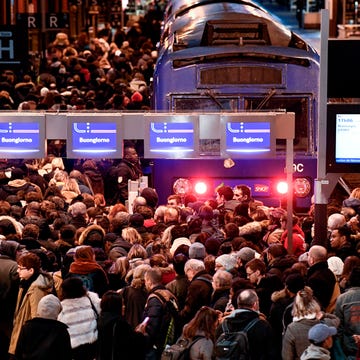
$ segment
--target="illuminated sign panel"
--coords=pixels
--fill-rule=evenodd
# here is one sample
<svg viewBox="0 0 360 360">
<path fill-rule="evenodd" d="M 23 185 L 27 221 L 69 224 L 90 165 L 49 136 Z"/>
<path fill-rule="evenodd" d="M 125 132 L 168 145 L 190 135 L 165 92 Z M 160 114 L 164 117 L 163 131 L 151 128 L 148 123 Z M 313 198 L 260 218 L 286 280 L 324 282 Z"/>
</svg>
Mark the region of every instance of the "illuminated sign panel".
<svg viewBox="0 0 360 360">
<path fill-rule="evenodd" d="M 226 125 L 226 152 L 245 153 L 263 153 L 270 152 L 271 148 L 270 135 L 270 129 L 271 127 L 269 122 L 228 122 Z"/>
<path fill-rule="evenodd" d="M 39 158 L 44 157 L 45 152 L 44 127 L 44 121 L 39 117 L 30 118 L 31 122 L 15 116 L 11 121 L 0 121 L 0 157 L 9 158 Z"/>
<path fill-rule="evenodd" d="M 193 158 L 198 156 L 198 144 L 199 140 L 198 122 L 198 118 L 190 115 L 162 116 L 160 115 L 155 117 L 149 117 L 147 124 L 147 135 L 145 138 L 145 156 L 149 158 Z"/>
<path fill-rule="evenodd" d="M 180 152 L 178 151 L 186 152 L 194 152 L 194 126 L 192 122 L 187 123 L 175 122 L 170 123 L 166 122 L 161 123 L 157 122 L 151 122 L 150 127 L 150 152 Z"/>
<path fill-rule="evenodd" d="M 360 114 L 336 114 L 336 122 L 335 135 L 336 139 L 335 154 L 335 163 L 360 163 L 360 148 L 358 145 L 360 137 Z"/>
<path fill-rule="evenodd" d="M 105 157 L 113 158 L 122 157 L 122 142 L 119 135 L 118 125 L 116 120 L 106 119 L 106 121 L 99 121 L 89 117 L 74 116 L 69 118 L 68 133 L 67 156 L 71 158 L 92 157 Z"/>
</svg>

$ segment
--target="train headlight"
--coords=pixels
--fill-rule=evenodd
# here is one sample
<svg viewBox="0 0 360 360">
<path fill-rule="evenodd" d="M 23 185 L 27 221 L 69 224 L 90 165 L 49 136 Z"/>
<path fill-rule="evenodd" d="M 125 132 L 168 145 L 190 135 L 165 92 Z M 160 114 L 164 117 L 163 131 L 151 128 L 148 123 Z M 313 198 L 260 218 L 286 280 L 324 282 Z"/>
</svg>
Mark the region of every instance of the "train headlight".
<svg viewBox="0 0 360 360">
<path fill-rule="evenodd" d="M 294 192 L 295 196 L 302 198 L 308 196 L 311 190 L 311 185 L 308 179 L 306 178 L 296 178 L 294 181 Z"/>
<path fill-rule="evenodd" d="M 276 189 L 279 194 L 281 195 L 285 195 L 288 191 L 288 185 L 286 181 L 279 181 L 276 185 Z"/>
<path fill-rule="evenodd" d="M 195 193 L 199 195 L 202 195 L 206 193 L 208 189 L 207 188 L 207 184 L 205 183 L 206 182 L 200 181 L 196 183 L 194 187 Z"/>
</svg>

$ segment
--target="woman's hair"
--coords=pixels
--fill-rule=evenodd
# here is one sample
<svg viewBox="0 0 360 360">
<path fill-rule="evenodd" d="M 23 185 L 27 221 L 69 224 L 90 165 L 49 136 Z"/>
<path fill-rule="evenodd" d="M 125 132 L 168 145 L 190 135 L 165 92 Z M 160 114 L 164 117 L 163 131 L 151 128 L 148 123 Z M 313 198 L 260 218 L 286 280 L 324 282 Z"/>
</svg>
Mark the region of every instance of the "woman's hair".
<svg viewBox="0 0 360 360">
<path fill-rule="evenodd" d="M 134 269 L 129 272 L 128 275 L 132 275 L 131 286 L 135 288 L 141 288 L 143 287 L 145 282 L 144 277 L 147 270 L 151 268 L 150 265 L 146 264 L 140 264 Z"/>
<path fill-rule="evenodd" d="M 122 257 L 117 258 L 114 265 L 114 273 L 120 275 L 121 278 L 125 278 L 127 273 L 129 269 L 129 261 L 127 257 L 126 256 L 122 256 Z"/>
<path fill-rule="evenodd" d="M 189 323 L 184 326 L 183 331 L 183 336 L 186 338 L 191 339 L 195 336 L 197 332 L 204 332 L 206 338 L 214 341 L 216 327 L 218 323 L 218 313 L 213 309 L 206 306 L 202 306 L 197 312 L 194 317 Z"/>
<path fill-rule="evenodd" d="M 136 243 L 130 249 L 127 256 L 128 260 L 134 259 L 137 258 L 146 259 L 147 257 L 147 253 L 146 249 L 141 245 L 142 244 Z"/>
<path fill-rule="evenodd" d="M 122 234 L 121 235 L 124 240 L 127 241 L 132 244 L 139 243 L 139 242 L 142 243 L 142 238 L 138 231 L 135 228 L 131 227 L 127 227 L 122 230 Z"/>
<path fill-rule="evenodd" d="M 158 267 L 162 267 L 164 268 L 168 266 L 168 263 L 165 256 L 161 254 L 155 254 L 150 257 L 150 266 L 153 267 L 157 266 Z"/>
<path fill-rule="evenodd" d="M 86 290 L 81 279 L 77 277 L 73 276 L 70 276 L 63 281 L 61 285 L 61 290 L 62 298 L 61 300 L 65 299 L 69 299 L 80 298 L 86 295 Z"/>
<path fill-rule="evenodd" d="M 82 245 L 77 248 L 75 254 L 75 260 L 84 261 L 93 261 L 94 259 L 94 255 L 95 255 L 94 251 L 92 247 L 87 245 Z"/>
<path fill-rule="evenodd" d="M 115 313 L 120 315 L 122 312 L 122 297 L 118 292 L 111 290 L 109 290 L 103 294 L 100 305 L 102 313 L 103 312 L 108 312 Z"/>
<path fill-rule="evenodd" d="M 311 288 L 306 285 L 303 290 L 298 291 L 295 297 L 292 312 L 293 317 L 302 318 L 308 315 L 316 314 L 322 310 L 319 304 L 313 296 L 313 292 Z"/>
</svg>

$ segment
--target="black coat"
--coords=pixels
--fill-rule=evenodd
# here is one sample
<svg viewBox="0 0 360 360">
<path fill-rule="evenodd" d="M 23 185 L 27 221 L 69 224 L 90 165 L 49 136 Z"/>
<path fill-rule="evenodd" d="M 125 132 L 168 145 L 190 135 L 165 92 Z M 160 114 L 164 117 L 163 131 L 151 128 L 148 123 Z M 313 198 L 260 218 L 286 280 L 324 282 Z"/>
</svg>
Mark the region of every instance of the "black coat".
<svg viewBox="0 0 360 360">
<path fill-rule="evenodd" d="M 56 320 L 41 318 L 33 318 L 25 323 L 21 331 L 16 348 L 16 359 L 19 360 L 71 360 L 72 356 L 70 338 L 67 328 L 65 324 Z"/>
<path fill-rule="evenodd" d="M 266 320 L 261 319 L 253 325 L 247 332 L 251 359 L 262 360 L 277 360 L 273 339 L 273 332 L 271 326 Z M 234 314 L 233 312 L 234 317 L 228 316 L 226 321 L 230 332 L 241 331 L 254 319 L 260 315 L 257 312 L 246 309 L 238 309 Z M 222 334 L 222 328 L 220 324 L 216 335 Z"/>
<path fill-rule="evenodd" d="M 181 320 L 184 325 L 191 320 L 195 315 L 198 310 L 203 306 L 209 306 L 211 301 L 211 296 L 213 291 L 212 284 L 212 277 L 205 270 L 197 273 L 192 280 L 189 285 L 185 302 L 185 305 L 183 309 L 180 313 Z"/>
<path fill-rule="evenodd" d="M 313 265 L 308 269 L 307 278 L 307 285 L 313 290 L 313 294 L 319 302 L 323 310 L 328 306 L 333 292 L 336 281 L 335 275 L 333 273 L 328 267 L 328 265 L 326 261 L 322 262 L 319 262 Z"/>
<path fill-rule="evenodd" d="M 145 338 L 143 334 L 135 332 L 127 322 L 116 313 L 102 312 L 98 321 L 98 337 L 99 353 L 97 359 L 100 360 L 111 360 L 115 359 L 130 360 L 141 360 L 145 359 Z"/>
</svg>

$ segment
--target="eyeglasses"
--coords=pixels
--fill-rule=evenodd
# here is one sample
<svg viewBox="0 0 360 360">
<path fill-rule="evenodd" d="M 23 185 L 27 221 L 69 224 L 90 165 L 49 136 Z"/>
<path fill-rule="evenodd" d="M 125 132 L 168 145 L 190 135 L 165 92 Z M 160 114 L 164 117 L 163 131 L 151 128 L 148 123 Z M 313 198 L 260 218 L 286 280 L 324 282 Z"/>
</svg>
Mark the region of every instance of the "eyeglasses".
<svg viewBox="0 0 360 360">
<path fill-rule="evenodd" d="M 253 271 L 250 273 L 246 272 L 246 274 L 248 278 L 253 274 L 256 272 L 254 271 Z"/>
<path fill-rule="evenodd" d="M 22 271 L 23 270 L 29 270 L 27 268 L 22 266 L 18 265 L 18 270 Z"/>
</svg>

